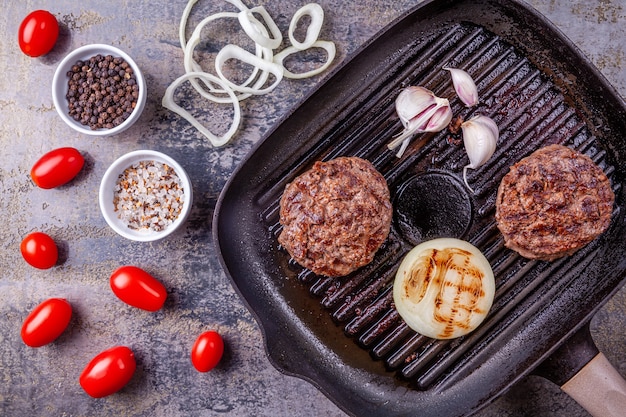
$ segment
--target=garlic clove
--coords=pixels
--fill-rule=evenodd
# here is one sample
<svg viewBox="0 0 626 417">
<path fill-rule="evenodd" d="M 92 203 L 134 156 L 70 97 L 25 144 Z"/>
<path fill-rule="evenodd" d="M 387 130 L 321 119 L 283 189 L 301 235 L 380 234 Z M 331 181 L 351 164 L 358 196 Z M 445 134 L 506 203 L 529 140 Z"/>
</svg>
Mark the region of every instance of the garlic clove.
<svg viewBox="0 0 626 417">
<path fill-rule="evenodd" d="M 396 156 L 401 157 L 405 150 L 411 137 L 419 132 L 436 132 L 444 129 L 449 123 L 452 117 L 452 114 L 448 99 L 436 97 L 432 91 L 420 86 L 410 86 L 401 91 L 395 101 L 396 111 L 404 127 L 403 132 L 388 144 L 388 148 L 392 150 L 403 144 Z"/>
<path fill-rule="evenodd" d="M 425 132 L 437 132 L 442 130 L 448 126 L 452 119 L 453 115 L 452 111 L 449 105 L 444 104 L 435 111 L 432 117 L 431 116 L 426 125 L 422 130 Z"/>
<path fill-rule="evenodd" d="M 421 115 L 431 107 L 436 105 L 435 95 L 429 90 L 420 86 L 409 86 L 401 91 L 396 99 L 395 104 L 396 111 L 404 127 L 407 128 L 410 121 L 415 118 Z"/>
<path fill-rule="evenodd" d="M 485 163 L 492 156 L 495 151 L 497 141 L 499 137 L 499 131 L 495 121 L 487 116 L 482 115 L 478 115 L 466 121 L 461 124 L 464 145 L 470 161 L 469 168 L 477 168 Z"/>
<path fill-rule="evenodd" d="M 461 101 L 468 107 L 472 107 L 479 103 L 477 86 L 471 76 L 464 70 L 453 68 L 445 67 L 442 69 L 449 71 L 451 75 L 454 88 Z"/>
<path fill-rule="evenodd" d="M 395 149 L 398 145 L 403 144 L 397 155 L 398 159 L 402 156 L 409 143 L 412 136 L 419 132 L 425 132 L 422 129 L 428 126 L 428 122 L 436 113 L 440 108 L 436 106 L 430 108 L 420 115 L 408 121 L 407 125 L 401 134 L 396 137 L 393 141 L 388 144 L 388 148 L 391 150 Z"/>
<path fill-rule="evenodd" d="M 463 176 L 465 185 L 473 192 L 467 181 L 467 169 L 476 169 L 488 161 L 495 151 L 497 142 L 499 137 L 499 130 L 495 121 L 487 116 L 482 115 L 478 115 L 469 120 L 465 121 L 461 125 L 464 146 L 469 159 L 470 163 L 463 168 Z"/>
</svg>

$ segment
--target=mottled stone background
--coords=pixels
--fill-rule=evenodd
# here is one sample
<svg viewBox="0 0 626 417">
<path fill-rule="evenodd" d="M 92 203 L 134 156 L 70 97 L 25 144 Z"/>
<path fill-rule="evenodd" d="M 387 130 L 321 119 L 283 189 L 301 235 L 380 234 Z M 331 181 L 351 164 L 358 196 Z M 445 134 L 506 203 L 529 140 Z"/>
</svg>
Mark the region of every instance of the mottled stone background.
<svg viewBox="0 0 626 417">
<path fill-rule="evenodd" d="M 186 0 L 151 1 L 139 0 L 98 0 L 4 1 L 0 28 L 0 210 L 5 221 L 0 233 L 0 416 L 40 416 L 288 416 L 314 417 L 346 415 L 309 383 L 277 372 L 265 357 L 261 331 L 236 294 L 217 261 L 211 234 L 211 219 L 218 195 L 230 174 L 259 139 L 307 93 L 324 79 L 324 75 L 301 81 L 284 80 L 272 94 L 243 102 L 243 121 L 238 136 L 225 148 L 215 149 L 184 121 L 159 105 L 166 87 L 183 72 L 182 53 L 178 41 L 178 25 Z M 72 49 L 88 43 L 110 43 L 128 52 L 145 72 L 149 93 L 146 108 L 137 125 L 117 137 L 97 138 L 75 133 L 60 120 L 53 106 L 50 85 L 57 63 Z M 119 155 L 140 148 L 160 150 L 177 159 L 191 175 L 195 197 L 193 211 L 185 228 L 166 239 L 152 244 L 126 241 L 108 228 L 98 208 L 97 193 L 102 173 Z M 530 4 L 549 17 L 595 64 L 622 96 L 626 96 L 626 3 L 622 0 L 530 0 Z M 321 38 L 335 41 L 338 49 L 336 66 L 401 13 L 415 5 L 417 1 L 320 0 L 327 15 Z M 481 417 L 525 416 L 582 417 L 588 414 L 553 385 L 537 377 L 529 377 L 480 413 Z M 98 401 L 87 397 L 77 382 L 81 370 L 94 354 L 120 343 L 134 349 L 139 367 L 129 385 L 116 395 Z M 146 269 L 165 284 L 169 293 L 165 308 L 157 313 L 142 312 L 122 304 L 109 290 L 108 277 L 117 266 L 130 263 Z M 71 326 L 56 343 L 37 349 L 27 348 L 18 336 L 23 319 L 34 306 L 48 297 L 66 297 L 75 308 Z M 71 184 L 54 190 L 37 189 L 28 177 L 31 166 L 43 153 L 60 146 L 75 146 L 87 156 L 87 166 Z M 591 326 L 595 341 L 621 373 L 626 376 L 626 291 L 622 290 L 596 315 Z M 16 42 L 19 23 L 28 12 L 40 8 L 49 9 L 62 24 L 62 33 L 56 48 L 47 56 L 35 59 L 22 55 Z M 20 239 L 33 230 L 46 231 L 61 244 L 62 264 L 43 272 L 26 265 L 19 252 Z M 188 352 L 198 334 L 211 328 L 222 332 L 228 348 L 219 368 L 207 374 L 200 374 L 191 367 Z M 293 13 L 307 2 L 290 0 L 253 2 L 248 5 L 264 5 L 285 35 Z M 231 110 L 192 100 L 193 106 L 213 130 L 225 132 Z M 203 50 L 210 51 L 234 36 L 236 22 L 222 21 L 207 30 Z M 223 0 L 200 0 L 192 13 L 188 31 L 209 13 L 235 9 Z"/>
</svg>

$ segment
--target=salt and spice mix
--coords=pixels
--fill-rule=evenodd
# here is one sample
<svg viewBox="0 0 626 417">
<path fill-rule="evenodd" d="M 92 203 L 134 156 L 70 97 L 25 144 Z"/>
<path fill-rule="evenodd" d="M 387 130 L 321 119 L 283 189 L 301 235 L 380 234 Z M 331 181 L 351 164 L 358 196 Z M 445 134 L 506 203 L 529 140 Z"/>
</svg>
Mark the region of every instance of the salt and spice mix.
<svg viewBox="0 0 626 417">
<path fill-rule="evenodd" d="M 139 89 L 133 69 L 123 58 L 99 54 L 86 60 L 78 60 L 67 73 L 68 79 L 68 91 L 66 95 L 68 102 L 69 116 L 78 122 L 95 130 L 104 128 L 109 129 L 120 125 L 129 117 L 137 104 L 139 93 Z"/>
<path fill-rule="evenodd" d="M 135 230 L 147 229 L 153 231 L 162 231 L 175 221 L 181 213 L 184 203 L 184 191 L 181 180 L 173 168 L 161 162 L 150 160 L 138 162 L 129 167 L 119 176 L 115 186 L 113 199 L 114 209 L 118 214 L 118 218 L 128 227 Z"/>
</svg>

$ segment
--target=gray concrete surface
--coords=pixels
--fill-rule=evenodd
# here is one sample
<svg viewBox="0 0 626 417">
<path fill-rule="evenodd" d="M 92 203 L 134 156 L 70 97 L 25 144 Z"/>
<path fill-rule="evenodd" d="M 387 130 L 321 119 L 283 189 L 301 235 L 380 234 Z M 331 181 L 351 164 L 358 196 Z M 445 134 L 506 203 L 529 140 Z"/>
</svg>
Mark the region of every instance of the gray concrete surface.
<svg viewBox="0 0 626 417">
<path fill-rule="evenodd" d="M 180 119 L 159 105 L 167 85 L 183 73 L 182 53 L 178 44 L 178 22 L 187 1 L 116 0 L 109 2 L 86 0 L 29 1 L 2 1 L 4 19 L 0 20 L 0 206 L 5 223 L 0 232 L 0 415 L 10 417 L 33 416 L 329 416 L 338 417 L 346 415 L 307 382 L 279 373 L 266 359 L 261 332 L 231 286 L 216 259 L 211 233 L 211 219 L 217 198 L 228 177 L 252 146 L 304 95 L 324 79 L 324 75 L 302 81 L 284 81 L 272 94 L 247 100 L 242 107 L 244 118 L 239 134 L 230 146 L 217 150 Z M 49 89 L 56 65 L 68 51 L 87 43 L 110 43 L 128 52 L 144 70 L 149 88 L 148 103 L 138 124 L 117 137 L 97 138 L 78 134 L 65 126 L 55 111 Z M 141 148 L 158 149 L 177 159 L 191 173 L 195 197 L 193 211 L 184 229 L 164 240 L 150 244 L 126 241 L 108 228 L 98 209 L 97 192 L 102 175 L 112 161 L 125 152 Z M 626 3 L 622 0 L 530 0 L 530 4 L 549 17 L 596 65 L 622 96 L 626 96 Z M 355 52 L 359 46 L 417 1 L 320 0 L 327 15 L 321 37 L 335 41 L 338 48 L 337 65 Z M 480 417 L 525 416 L 582 417 L 588 414 L 552 384 L 537 377 L 528 377 L 480 413 Z M 116 395 L 100 400 L 90 399 L 80 388 L 77 378 L 87 361 L 100 351 L 117 344 L 129 345 L 136 353 L 139 368 L 128 386 Z M 160 279 L 169 291 L 164 310 L 149 314 L 124 305 L 112 295 L 107 283 L 110 272 L 123 263 L 142 267 Z M 36 350 L 25 346 L 18 335 L 26 313 L 44 299 L 58 296 L 69 298 L 75 311 L 70 327 L 54 344 Z M 37 189 L 28 177 L 30 167 L 42 153 L 60 146 L 75 146 L 88 157 L 85 169 L 70 185 L 52 190 Z M 622 374 L 626 376 L 626 290 L 622 290 L 593 318 L 592 331 L 596 343 Z M 35 8 L 49 9 L 64 26 L 58 45 L 48 56 L 36 59 L 25 57 L 17 46 L 17 30 L 22 17 Z M 19 252 L 20 239 L 33 230 L 46 231 L 60 243 L 63 263 L 43 272 L 26 265 Z M 190 365 L 189 350 L 198 334 L 211 328 L 222 332 L 228 348 L 219 368 L 207 374 L 199 374 Z M 264 4 L 285 35 L 291 16 L 305 1 L 264 1 L 255 3 L 245 0 L 248 5 Z M 199 0 L 189 22 L 192 26 L 209 13 L 233 8 L 222 0 Z M 206 122 L 217 130 L 223 127 L 224 108 L 216 108 Z M 219 22 L 216 31 L 232 27 L 232 22 Z"/>
</svg>

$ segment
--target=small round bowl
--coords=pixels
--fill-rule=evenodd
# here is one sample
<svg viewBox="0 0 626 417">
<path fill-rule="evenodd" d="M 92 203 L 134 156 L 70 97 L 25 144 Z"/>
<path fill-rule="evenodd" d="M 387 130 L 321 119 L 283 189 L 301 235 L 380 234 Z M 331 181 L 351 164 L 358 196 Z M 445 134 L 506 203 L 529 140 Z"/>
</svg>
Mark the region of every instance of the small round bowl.
<svg viewBox="0 0 626 417">
<path fill-rule="evenodd" d="M 127 129 L 135 123 L 139 118 L 145 105 L 147 95 L 145 79 L 140 69 L 132 58 L 124 52 L 119 49 L 109 45 L 101 44 L 93 44 L 80 47 L 70 53 L 61 61 L 56 70 L 53 78 L 52 87 L 52 96 L 55 107 L 62 120 L 73 129 L 81 133 L 93 136 L 107 136 L 117 134 Z M 136 106 L 128 118 L 121 124 L 112 128 L 91 129 L 89 126 L 82 124 L 69 116 L 69 105 L 66 95 L 68 91 L 68 80 L 67 73 L 78 60 L 84 61 L 99 54 L 104 56 L 109 55 L 122 58 L 132 67 L 139 89 L 139 93 Z"/>
<path fill-rule="evenodd" d="M 161 239 L 171 234 L 185 222 L 191 210 L 192 202 L 192 186 L 186 171 L 174 159 L 160 152 L 149 150 L 138 150 L 126 154 L 117 159 L 106 171 L 102 179 L 99 191 L 99 203 L 102 214 L 109 226 L 120 235 L 130 240 L 146 242 Z M 114 206 L 115 186 L 120 175 L 128 168 L 141 161 L 156 161 L 171 166 L 180 179 L 183 190 L 184 200 L 182 209 L 179 215 L 172 223 L 162 230 L 158 231 L 146 228 L 140 229 L 133 229 L 129 227 L 119 218 Z"/>
</svg>

